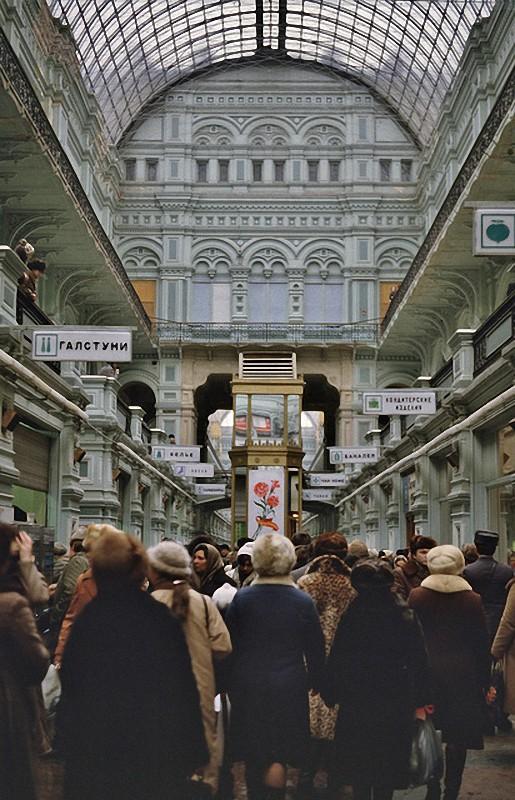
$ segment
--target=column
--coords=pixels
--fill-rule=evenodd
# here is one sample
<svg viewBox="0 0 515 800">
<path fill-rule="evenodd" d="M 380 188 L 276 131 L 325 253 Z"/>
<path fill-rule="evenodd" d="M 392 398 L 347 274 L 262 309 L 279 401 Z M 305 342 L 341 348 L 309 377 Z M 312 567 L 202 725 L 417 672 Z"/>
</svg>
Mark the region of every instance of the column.
<svg viewBox="0 0 515 800">
<path fill-rule="evenodd" d="M 304 278 L 305 270 L 296 267 L 287 270 L 289 284 L 288 323 L 303 323 L 304 319 Z"/>
<path fill-rule="evenodd" d="M 139 443 L 143 443 L 142 432 L 142 425 L 145 412 L 140 406 L 129 406 L 129 410 L 131 414 L 130 424 L 131 436 L 132 440 Z"/>
<path fill-rule="evenodd" d="M 84 492 L 80 485 L 79 462 L 74 459 L 82 454 L 83 449 L 79 445 L 80 422 L 74 418 L 67 418 L 59 438 L 59 458 L 61 477 L 60 503 L 58 505 L 58 513 L 57 528 L 61 540 L 67 542 L 74 528 L 78 524 L 80 515 L 80 505 Z"/>
<path fill-rule="evenodd" d="M 249 271 L 245 269 L 230 270 L 232 287 L 231 292 L 232 301 L 231 305 L 232 311 L 232 322 L 246 322 L 248 318 L 248 277 Z"/>
</svg>

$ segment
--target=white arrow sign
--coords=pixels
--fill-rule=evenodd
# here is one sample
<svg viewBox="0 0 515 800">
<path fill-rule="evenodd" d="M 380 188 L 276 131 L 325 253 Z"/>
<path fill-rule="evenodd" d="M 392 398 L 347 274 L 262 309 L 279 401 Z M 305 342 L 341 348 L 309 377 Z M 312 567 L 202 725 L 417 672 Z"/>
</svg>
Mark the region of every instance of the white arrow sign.
<svg viewBox="0 0 515 800">
<path fill-rule="evenodd" d="M 342 473 L 311 473 L 309 476 L 311 487 L 329 487 L 331 486 L 336 487 L 345 485 L 348 481 L 348 477 Z"/>
<path fill-rule="evenodd" d="M 306 501 L 314 501 L 330 503 L 333 502 L 333 492 L 329 489 L 305 489 L 302 493 L 302 498 Z"/>
<path fill-rule="evenodd" d="M 49 361 L 85 361 L 130 362 L 132 358 L 132 331 L 129 329 L 110 327 L 78 326 L 61 327 L 53 326 L 45 326 L 33 331 L 32 336 L 32 358 L 36 360 Z"/>
<path fill-rule="evenodd" d="M 175 475 L 186 478 L 197 477 L 214 477 L 214 464 L 200 463 L 196 464 L 192 463 L 174 463 L 172 468 Z"/>
<path fill-rule="evenodd" d="M 354 447 L 345 448 L 329 447 L 329 459 L 331 464 L 358 463 L 374 463 L 378 461 L 379 457 L 379 453 L 378 448 Z"/>
<path fill-rule="evenodd" d="M 163 460 L 175 462 L 183 462 L 194 463 L 200 461 L 200 446 L 185 447 L 162 445 L 153 446 L 151 456 L 157 460 Z"/>
<path fill-rule="evenodd" d="M 414 390 L 393 390 L 369 393 L 363 393 L 363 414 L 386 415 L 410 415 L 414 414 L 431 415 L 436 413 L 436 395 L 434 391 L 420 391 Z"/>
</svg>

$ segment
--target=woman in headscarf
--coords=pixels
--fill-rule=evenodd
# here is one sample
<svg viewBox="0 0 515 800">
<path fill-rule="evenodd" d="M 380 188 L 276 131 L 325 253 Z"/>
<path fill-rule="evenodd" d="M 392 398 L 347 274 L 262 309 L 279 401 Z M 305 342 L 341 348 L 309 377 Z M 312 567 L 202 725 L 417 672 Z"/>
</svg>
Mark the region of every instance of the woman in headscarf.
<svg viewBox="0 0 515 800">
<path fill-rule="evenodd" d="M 199 697 L 181 624 L 167 609 L 141 589 L 149 566 L 143 546 L 135 537 L 116 531 L 100 537 L 92 549 L 91 562 L 97 593 L 74 621 L 64 654 L 61 671 L 62 695 L 58 716 L 60 735 L 65 762 L 65 800 L 166 800 L 187 797 L 186 779 L 208 760 L 200 712 Z"/>
<path fill-rule="evenodd" d="M 213 659 L 222 659 L 229 655 L 232 649 L 229 633 L 218 610 L 212 601 L 191 588 L 189 581 L 192 575 L 191 560 L 188 552 L 183 545 L 170 541 L 164 541 L 148 550 L 148 557 L 150 565 L 149 577 L 153 591 L 152 595 L 155 599 L 169 607 L 176 618 L 181 622 L 190 654 L 195 678 L 200 697 L 204 731 L 210 755 L 210 762 L 200 773 L 203 782 L 208 785 L 213 795 L 217 792 L 220 756 L 216 733 L 216 715 L 214 707 L 214 700 L 216 693 Z"/>
<path fill-rule="evenodd" d="M 422 632 L 414 614 L 402 604 L 391 590 L 394 580 L 392 569 L 384 561 L 368 559 L 357 562 L 351 573 L 351 584 L 358 594 L 340 621 L 328 661 L 322 697 L 330 705 L 339 705 L 334 744 L 334 757 L 331 781 L 333 787 L 352 784 L 354 800 L 391 800 L 395 788 L 406 788 L 409 784 L 409 764 L 415 711 L 430 701 L 426 657 Z"/>
<path fill-rule="evenodd" d="M 0 794 L 3 800 L 36 800 L 34 765 L 38 743 L 35 737 L 35 727 L 37 723 L 37 708 L 34 702 L 34 691 L 40 684 L 48 668 L 49 655 L 37 631 L 33 615 L 26 595 L 21 591 L 19 577 L 12 572 L 12 555 L 16 548 L 16 527 L 0 522 Z"/>
<path fill-rule="evenodd" d="M 214 546 L 206 543 L 202 543 L 196 546 L 193 555 L 193 568 L 200 582 L 199 589 L 200 593 L 211 597 L 215 591 L 225 584 L 235 587 L 236 583 L 225 573 L 223 561 L 218 549 Z"/>
<path fill-rule="evenodd" d="M 426 557 L 430 575 L 409 595 L 409 604 L 415 611 L 423 628 L 434 686 L 435 726 L 442 731 L 443 741 L 447 743 L 445 758 L 445 800 L 456 800 L 461 784 L 467 749 L 482 749 L 485 718 L 485 706 L 484 691 L 488 688 L 490 677 L 489 640 L 481 598 L 461 575 L 465 566 L 464 556 L 458 548 L 452 545 L 441 545 L 431 549 Z M 429 786 L 428 799 L 440 797 L 440 785 Z"/>
<path fill-rule="evenodd" d="M 301 766 L 307 757 L 309 748 L 309 721 L 308 690 L 319 686 L 324 661 L 323 636 L 315 606 L 311 598 L 297 589 L 290 574 L 295 561 L 295 551 L 290 539 L 276 534 L 264 534 L 257 539 L 253 548 L 253 564 L 258 576 L 252 585 L 237 592 L 228 610 L 226 618 L 234 649 L 229 693 L 232 706 L 233 761 L 245 761 L 249 800 L 264 800 L 284 798 L 287 765 Z"/>
</svg>

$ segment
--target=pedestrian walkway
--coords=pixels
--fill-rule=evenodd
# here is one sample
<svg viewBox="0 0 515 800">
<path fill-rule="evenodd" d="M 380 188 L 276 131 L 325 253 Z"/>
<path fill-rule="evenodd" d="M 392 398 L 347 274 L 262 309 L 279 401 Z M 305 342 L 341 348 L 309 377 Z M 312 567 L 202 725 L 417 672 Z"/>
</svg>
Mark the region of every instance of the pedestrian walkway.
<svg viewBox="0 0 515 800">
<path fill-rule="evenodd" d="M 486 738 L 485 751 L 469 751 L 462 788 L 460 794 L 460 800 L 512 800 L 515 796 L 515 732 Z M 41 790 L 38 800 L 62 800 L 61 777 L 61 766 L 49 758 L 40 762 Z M 425 786 L 414 789 L 396 792 L 393 800 L 425 800 Z M 170 800 L 188 800 L 180 798 L 170 798 Z M 141 800 L 152 800 L 143 797 Z"/>
</svg>

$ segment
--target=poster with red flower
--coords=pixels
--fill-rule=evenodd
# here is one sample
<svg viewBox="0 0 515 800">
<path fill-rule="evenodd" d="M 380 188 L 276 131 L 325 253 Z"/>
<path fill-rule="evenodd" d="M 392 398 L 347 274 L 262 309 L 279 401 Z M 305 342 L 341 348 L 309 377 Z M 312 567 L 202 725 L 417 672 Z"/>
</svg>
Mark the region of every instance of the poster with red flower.
<svg viewBox="0 0 515 800">
<path fill-rule="evenodd" d="M 265 533 L 274 533 L 285 534 L 285 503 L 284 480 L 284 469 L 275 468 L 268 468 L 250 469 L 248 475 L 248 536 L 254 540 Z"/>
</svg>

